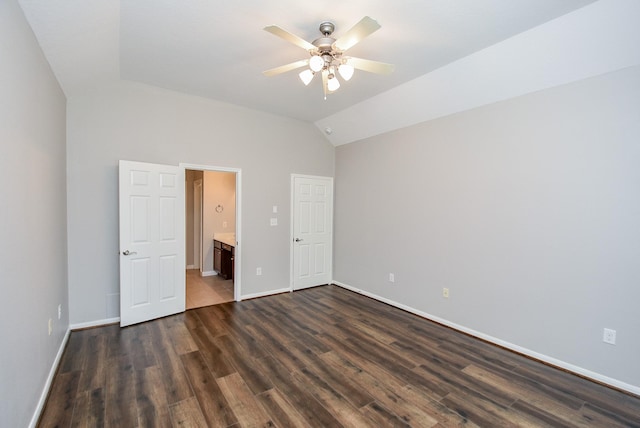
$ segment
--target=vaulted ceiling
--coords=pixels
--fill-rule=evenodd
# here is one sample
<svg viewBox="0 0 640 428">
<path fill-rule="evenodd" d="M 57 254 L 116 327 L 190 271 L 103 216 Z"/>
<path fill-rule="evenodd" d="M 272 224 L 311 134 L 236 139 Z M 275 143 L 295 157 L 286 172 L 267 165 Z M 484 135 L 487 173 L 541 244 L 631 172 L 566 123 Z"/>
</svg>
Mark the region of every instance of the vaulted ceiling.
<svg viewBox="0 0 640 428">
<path fill-rule="evenodd" d="M 244 1 L 200 0 L 19 0 L 51 66 L 67 96 L 73 96 L 119 80 L 130 80 L 312 122 L 317 121 L 487 47 L 593 2 L 594 0 L 414 0 L 369 0 L 305 2 L 298 0 L 248 0 Z M 336 25 L 334 36 L 338 37 L 366 15 L 377 20 L 383 27 L 348 51 L 351 55 L 395 64 L 395 72 L 388 77 L 359 71 L 335 93 L 324 99 L 319 78 L 305 88 L 294 71 L 272 77 L 264 77 L 261 71 L 309 57 L 304 50 L 264 31 L 265 26 L 275 24 L 309 41 L 319 37 L 318 25 L 327 19 Z"/>
</svg>

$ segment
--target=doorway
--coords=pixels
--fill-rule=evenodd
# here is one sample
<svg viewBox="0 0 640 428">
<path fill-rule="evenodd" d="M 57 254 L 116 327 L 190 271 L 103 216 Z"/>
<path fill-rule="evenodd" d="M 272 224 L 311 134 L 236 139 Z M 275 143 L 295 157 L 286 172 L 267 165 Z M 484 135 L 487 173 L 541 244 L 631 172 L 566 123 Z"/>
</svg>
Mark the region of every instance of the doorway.
<svg viewBox="0 0 640 428">
<path fill-rule="evenodd" d="M 229 250 L 231 267 L 232 272 L 239 272 L 239 218 L 240 194 L 239 190 L 240 170 L 196 165 L 181 165 L 185 170 L 185 186 L 186 268 L 186 309 L 208 306 L 238 300 L 240 285 L 240 274 L 230 275 L 214 264 L 216 245 L 220 247 L 220 242 L 224 242 L 224 247 Z"/>
</svg>

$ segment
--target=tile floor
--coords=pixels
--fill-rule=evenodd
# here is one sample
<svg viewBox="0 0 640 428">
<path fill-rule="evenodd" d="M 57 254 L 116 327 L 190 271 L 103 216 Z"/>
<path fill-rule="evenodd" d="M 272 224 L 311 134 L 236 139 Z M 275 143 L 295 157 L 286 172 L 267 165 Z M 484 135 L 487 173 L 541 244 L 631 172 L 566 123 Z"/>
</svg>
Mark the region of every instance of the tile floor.
<svg viewBox="0 0 640 428">
<path fill-rule="evenodd" d="M 191 309 L 206 306 L 216 305 L 220 303 L 229 302 L 234 300 L 234 286 L 232 280 L 226 280 L 219 276 L 211 276 L 201 277 L 199 270 L 190 269 L 186 271 L 186 309 Z"/>
</svg>

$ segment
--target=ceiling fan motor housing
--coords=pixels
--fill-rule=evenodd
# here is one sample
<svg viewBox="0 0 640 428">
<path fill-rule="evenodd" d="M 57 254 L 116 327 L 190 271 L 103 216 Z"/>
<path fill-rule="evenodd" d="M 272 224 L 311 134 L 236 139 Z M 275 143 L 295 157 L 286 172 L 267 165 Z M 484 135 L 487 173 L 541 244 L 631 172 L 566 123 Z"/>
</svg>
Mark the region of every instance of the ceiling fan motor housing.
<svg viewBox="0 0 640 428">
<path fill-rule="evenodd" d="M 332 34 L 335 29 L 334 23 L 327 21 L 321 23 L 319 27 L 319 31 L 325 36 L 328 36 Z"/>
</svg>

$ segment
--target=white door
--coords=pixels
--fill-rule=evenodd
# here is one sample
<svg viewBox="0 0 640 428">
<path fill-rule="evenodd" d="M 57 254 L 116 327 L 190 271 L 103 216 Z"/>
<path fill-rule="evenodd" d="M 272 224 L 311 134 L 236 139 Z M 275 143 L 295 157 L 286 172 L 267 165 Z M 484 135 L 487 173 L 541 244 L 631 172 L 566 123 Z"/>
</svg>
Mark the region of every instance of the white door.
<svg viewBox="0 0 640 428">
<path fill-rule="evenodd" d="M 174 166 L 160 165 L 120 160 L 119 167 L 120 272 L 120 325 L 125 326 L 185 311 L 185 240 L 184 219 L 185 201 L 184 170 Z"/>
<path fill-rule="evenodd" d="M 316 177 L 296 175 L 292 175 L 292 205 L 293 209 L 292 234 L 292 278 L 292 288 L 296 290 L 330 283 L 332 274 L 332 231 L 333 209 L 333 179 L 329 177 Z"/>
</svg>

